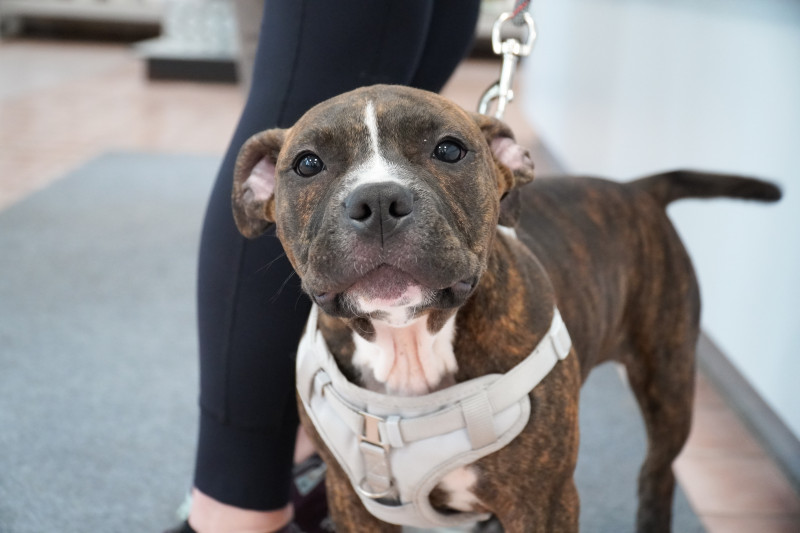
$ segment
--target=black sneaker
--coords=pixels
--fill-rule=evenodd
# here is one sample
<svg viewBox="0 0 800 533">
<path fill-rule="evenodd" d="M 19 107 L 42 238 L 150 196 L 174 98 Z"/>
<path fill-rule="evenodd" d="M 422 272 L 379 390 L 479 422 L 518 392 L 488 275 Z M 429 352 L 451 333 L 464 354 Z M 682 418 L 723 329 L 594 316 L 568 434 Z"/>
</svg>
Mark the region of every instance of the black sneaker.
<svg viewBox="0 0 800 533">
<path fill-rule="evenodd" d="M 188 521 L 184 521 L 184 522 L 173 528 L 164 531 L 163 533 L 198 533 L 189 525 Z"/>
<path fill-rule="evenodd" d="M 325 483 L 326 465 L 318 455 L 314 454 L 303 462 L 295 466 L 293 472 L 293 482 L 291 490 L 291 498 L 294 508 L 294 522 L 303 533 L 330 533 L 334 531 L 333 525 L 328 515 L 327 498 Z"/>
<path fill-rule="evenodd" d="M 328 515 L 327 498 L 325 483 L 326 465 L 318 455 L 315 454 L 293 468 L 293 482 L 291 488 L 291 499 L 294 509 L 295 518 L 293 522 L 277 533 L 334 533 L 334 527 Z M 198 533 L 188 524 L 187 520 L 173 528 L 162 533 Z"/>
</svg>

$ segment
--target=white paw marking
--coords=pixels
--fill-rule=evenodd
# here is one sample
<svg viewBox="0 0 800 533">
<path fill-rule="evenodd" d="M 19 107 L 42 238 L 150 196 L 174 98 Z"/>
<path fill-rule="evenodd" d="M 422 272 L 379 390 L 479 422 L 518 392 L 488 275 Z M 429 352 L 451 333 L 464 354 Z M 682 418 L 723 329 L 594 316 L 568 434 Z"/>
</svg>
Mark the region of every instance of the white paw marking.
<svg viewBox="0 0 800 533">
<path fill-rule="evenodd" d="M 472 467 L 466 466 L 457 469 L 445 475 L 437 486 L 449 494 L 447 505 L 456 510 L 468 512 L 474 510 L 480 502 L 473 492 L 475 486 L 477 482 L 477 475 Z"/>
</svg>

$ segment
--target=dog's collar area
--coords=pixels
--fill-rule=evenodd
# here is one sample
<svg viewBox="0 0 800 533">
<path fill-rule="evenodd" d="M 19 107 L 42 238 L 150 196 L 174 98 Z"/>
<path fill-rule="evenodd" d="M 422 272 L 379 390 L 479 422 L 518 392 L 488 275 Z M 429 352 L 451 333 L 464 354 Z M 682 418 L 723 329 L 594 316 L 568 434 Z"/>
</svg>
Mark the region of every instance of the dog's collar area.
<svg viewBox="0 0 800 533">
<path fill-rule="evenodd" d="M 506 373 L 484 376 L 423 396 L 399 397 L 373 392 L 354 385 L 341 374 L 316 325 L 318 310 L 314 307 L 298 353 L 298 392 L 309 416 L 321 436 L 349 476 L 352 484 L 367 509 L 378 518 L 391 523 L 421 527 L 453 526 L 486 518 L 475 513 L 441 514 L 431 507 L 428 499 L 430 492 L 448 472 L 471 463 L 505 446 L 519 434 L 527 423 L 530 411 L 529 394 L 571 350 L 571 340 L 557 308 L 548 332 L 527 358 Z"/>
</svg>

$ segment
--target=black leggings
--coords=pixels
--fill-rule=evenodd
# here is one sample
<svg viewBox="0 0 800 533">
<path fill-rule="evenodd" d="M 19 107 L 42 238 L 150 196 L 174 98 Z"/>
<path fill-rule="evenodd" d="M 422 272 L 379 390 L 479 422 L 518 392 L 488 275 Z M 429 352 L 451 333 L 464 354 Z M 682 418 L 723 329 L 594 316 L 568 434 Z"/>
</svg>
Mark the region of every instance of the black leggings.
<svg viewBox="0 0 800 533">
<path fill-rule="evenodd" d="M 256 240 L 245 240 L 234 227 L 230 204 L 233 167 L 238 150 L 248 137 L 267 128 L 291 126 L 308 108 L 324 100 L 357 87 L 379 83 L 404 84 L 438 92 L 470 47 L 478 12 L 478 0 L 266 0 L 252 84 L 244 111 L 222 164 L 210 198 L 202 234 L 199 263 L 198 318 L 200 348 L 200 427 L 194 486 L 215 499 L 239 507 L 258 510 L 281 509 L 288 501 L 294 444 L 298 420 L 294 397 L 294 355 L 311 303 L 300 291 L 300 284 L 272 230 Z"/>
</svg>

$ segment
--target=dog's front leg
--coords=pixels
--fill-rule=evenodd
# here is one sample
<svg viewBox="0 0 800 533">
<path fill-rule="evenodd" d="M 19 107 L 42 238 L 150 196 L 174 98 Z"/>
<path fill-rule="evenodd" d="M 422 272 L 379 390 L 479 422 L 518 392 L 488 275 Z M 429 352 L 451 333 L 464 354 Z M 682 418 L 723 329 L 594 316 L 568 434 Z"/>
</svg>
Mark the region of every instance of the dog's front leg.
<svg viewBox="0 0 800 533">
<path fill-rule="evenodd" d="M 330 461 L 328 465 L 328 470 L 326 477 L 329 511 L 338 533 L 401 533 L 401 527 L 382 522 L 369 513 L 361 503 L 359 498 L 353 489 L 348 477 L 335 461 Z"/>
<path fill-rule="evenodd" d="M 573 477 L 575 452 L 569 451 L 554 462 L 558 449 L 541 446 L 542 441 L 527 433 L 496 454 L 481 461 L 480 466 L 483 471 L 476 493 L 477 499 L 483 503 L 484 509 L 494 514 L 500 522 L 505 533 L 579 533 L 579 497 Z M 524 465 L 525 452 L 534 448 L 534 441 L 539 444 L 537 458 Z M 570 447 L 577 447 L 577 426 L 574 433 Z M 550 439 L 555 444 L 558 439 Z"/>
<path fill-rule="evenodd" d="M 578 519 L 579 515 L 579 501 L 578 494 L 574 481 L 570 478 L 563 483 L 561 487 L 553 489 L 551 485 L 546 491 L 538 491 L 526 494 L 521 492 L 506 500 L 504 508 L 497 513 L 505 533 L 577 533 L 579 529 Z"/>
<path fill-rule="evenodd" d="M 577 357 L 573 354 L 561 362 L 533 392 L 531 398 L 532 409 L 527 429 L 504 448 L 475 464 L 483 473 L 479 478 L 476 496 L 500 521 L 506 533 L 577 533 L 579 529 L 579 497 L 573 477 L 577 460 L 579 440 L 578 407 L 580 375 Z"/>
</svg>

